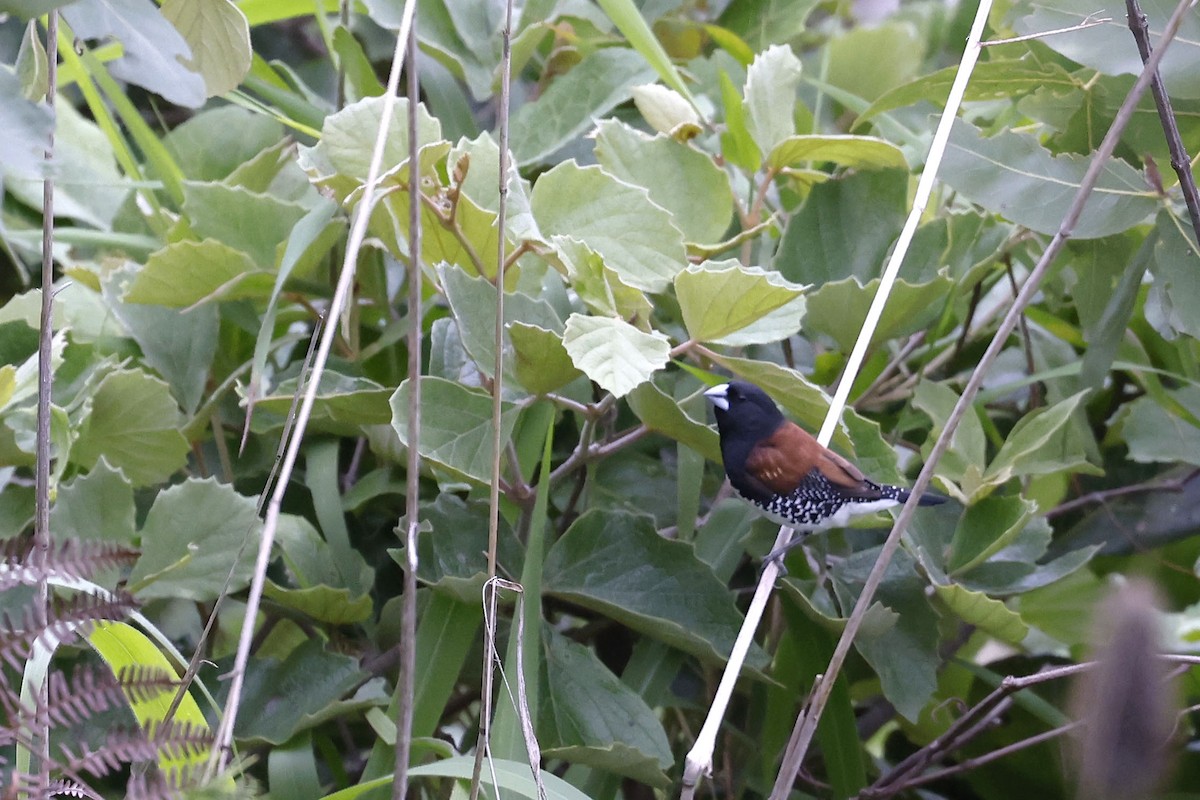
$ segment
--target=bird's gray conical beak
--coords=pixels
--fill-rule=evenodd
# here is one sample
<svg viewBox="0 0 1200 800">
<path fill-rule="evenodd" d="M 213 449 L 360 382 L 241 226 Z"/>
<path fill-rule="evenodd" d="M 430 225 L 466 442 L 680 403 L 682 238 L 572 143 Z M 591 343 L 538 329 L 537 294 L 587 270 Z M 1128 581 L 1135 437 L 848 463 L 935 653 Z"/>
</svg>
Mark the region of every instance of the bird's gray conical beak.
<svg viewBox="0 0 1200 800">
<path fill-rule="evenodd" d="M 721 384 L 711 388 L 704 392 L 705 397 L 716 407 L 724 411 L 728 411 L 729 407 L 727 396 L 728 384 Z"/>
</svg>

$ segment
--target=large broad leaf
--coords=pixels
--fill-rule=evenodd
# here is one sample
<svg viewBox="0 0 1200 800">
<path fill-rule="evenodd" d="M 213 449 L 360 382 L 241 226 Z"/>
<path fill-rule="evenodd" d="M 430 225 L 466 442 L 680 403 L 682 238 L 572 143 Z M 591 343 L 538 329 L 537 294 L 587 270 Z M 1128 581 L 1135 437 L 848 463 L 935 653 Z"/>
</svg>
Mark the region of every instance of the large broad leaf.
<svg viewBox="0 0 1200 800">
<path fill-rule="evenodd" d="M 249 254 L 259 268 L 273 270 L 278 264 L 277 250 L 309 210 L 300 204 L 281 200 L 271 195 L 252 192 L 241 187 L 233 187 L 217 183 L 186 182 L 184 186 L 184 208 L 192 228 L 200 237 L 216 239 L 233 248 Z"/>
<path fill-rule="evenodd" d="M 708 263 L 689 267 L 677 275 L 674 282 L 677 297 L 689 336 L 694 340 L 702 342 L 728 343 L 727 338 L 744 330 L 773 312 L 787 306 L 790 313 L 776 320 L 777 330 L 760 332 L 763 343 L 785 338 L 798 331 L 804 311 L 804 304 L 792 302 L 800 299 L 805 287 L 789 283 L 777 272 L 730 263 L 716 264 Z"/>
<path fill-rule="evenodd" d="M 578 238 L 565 235 L 550 236 L 550 243 L 554 249 L 550 257 L 553 262 L 557 258 L 557 267 L 565 273 L 571 287 L 587 307 L 597 314 L 633 320 L 649 320 L 652 314 L 653 308 L 644 292 L 630 285 L 614 270 L 607 265 L 601 255 Z"/>
<path fill-rule="evenodd" d="M 1039 39 L 1047 46 L 1075 62 L 1108 75 L 1126 74 L 1137 75 L 1143 71 L 1137 48 L 1132 45 L 1126 19 L 1126 5 L 1118 0 L 1055 0 L 1051 3 L 1029 0 L 1014 5 L 1014 14 L 1026 13 L 1015 20 L 1013 29 L 1022 34 L 1032 34 L 1077 26 L 1086 21 L 1104 19 L 1100 24 Z M 1158 68 L 1166 85 L 1166 93 L 1173 98 L 1200 98 L 1200 18 L 1191 13 L 1185 14 L 1177 36 Z M 1148 0 L 1140 5 L 1148 18 L 1152 48 L 1157 49 L 1162 29 L 1177 4 L 1170 0 Z"/>
<path fill-rule="evenodd" d="M 818 5 L 817 0 L 747 0 L 743 2 L 729 3 L 719 18 L 719 24 L 728 29 L 742 39 L 755 51 L 761 50 L 772 44 L 789 42 L 806 31 L 806 20 L 810 12 Z"/>
<path fill-rule="evenodd" d="M 133 488 L 129 481 L 119 470 L 115 470 L 102 458 L 92 470 L 59 487 L 56 501 L 51 510 L 51 532 L 57 538 L 98 539 L 127 545 L 132 543 L 135 530 L 135 512 Z"/>
<path fill-rule="evenodd" d="M 240 495 L 227 485 L 210 478 L 202 480 L 192 479 L 159 492 L 141 530 L 142 553 L 131 573 L 129 583 L 140 600 L 167 598 L 209 602 L 224 594 L 235 593 L 248 585 L 257 551 L 263 521 L 257 515 L 255 498 Z"/>
<path fill-rule="evenodd" d="M 1009 608 L 1002 601 L 989 597 L 981 592 L 971 591 L 956 583 L 943 584 L 935 583 L 933 587 L 939 599 L 966 623 L 982 630 L 1004 642 L 1018 646 L 1029 632 L 1029 626 L 1022 620 L 1020 615 Z"/>
<path fill-rule="evenodd" d="M 720 463 L 721 457 L 717 434 L 706 424 L 693 418 L 683 410 L 678 402 L 658 388 L 653 381 L 646 381 L 634 389 L 627 397 L 632 410 L 649 429 L 671 437 L 697 451 L 710 460 Z"/>
<path fill-rule="evenodd" d="M 1086 391 L 1074 395 L 1050 407 L 1038 409 L 1022 418 L 1009 434 L 1003 446 L 989 465 L 984 477 L 985 481 L 997 485 L 1016 475 L 1036 475 L 1062 471 L 1075 471 L 1102 475 L 1104 471 L 1088 463 L 1085 450 L 1073 432 L 1070 419 L 1086 395 Z"/>
<path fill-rule="evenodd" d="M 733 198 L 728 176 L 709 155 L 662 134 L 651 137 L 616 120 L 605 120 L 598 124 L 595 149 L 596 158 L 609 173 L 626 182 L 646 189 L 651 200 L 671 213 L 676 225 L 690 242 L 708 243 L 720 240 L 728 228 L 733 214 Z"/>
<path fill-rule="evenodd" d="M 474 140 L 458 142 L 450 151 L 447 158 L 448 168 L 456 171 L 462 168 L 467 172 L 459 185 L 459 190 L 482 209 L 494 213 L 499 211 L 499 189 L 497 177 L 499 173 L 499 147 L 488 133 L 484 132 Z M 506 219 L 507 231 L 509 239 L 540 238 L 530 207 L 530 185 L 519 173 L 510 153 Z"/>
<path fill-rule="evenodd" d="M 124 298 L 126 302 L 174 307 L 190 306 L 205 300 L 234 299 L 245 297 L 266 297 L 274 284 L 274 274 L 269 268 L 257 266 L 247 253 L 212 238 L 198 242 L 182 241 L 170 244 L 152 254 L 133 280 Z"/>
<path fill-rule="evenodd" d="M 968 572 L 1005 547 L 1022 531 L 1037 508 L 1036 504 L 1017 495 L 987 497 L 966 508 L 954 532 L 946 565 L 946 572 L 957 574 Z"/>
<path fill-rule="evenodd" d="M 0 172 L 6 176 L 20 176 L 30 180 L 37 180 L 41 178 L 45 164 L 44 155 L 54 128 L 54 118 L 47 107 L 30 101 L 22 96 L 20 83 L 16 75 L 6 70 L 0 70 L 0 128 L 7 133 L 0 141 Z"/>
<path fill-rule="evenodd" d="M 1089 166 L 1089 160 L 1072 154 L 1054 155 L 1044 148 L 1034 136 L 1004 131 L 985 140 L 971 124 L 956 120 L 951 134 L 941 172 L 942 179 L 961 194 L 984 208 L 1040 233 L 1056 234 Z M 1072 234 L 1075 238 L 1086 239 L 1118 233 L 1145 221 L 1158 209 L 1159 201 L 1141 174 L 1123 161 L 1113 160 L 1105 166 Z"/>
<path fill-rule="evenodd" d="M 748 69 L 744 90 L 748 130 L 762 153 L 769 153 L 781 142 L 795 133 L 794 113 L 796 100 L 796 89 L 799 83 L 802 69 L 801 63 L 788 45 L 774 45 L 758 55 Z"/>
<path fill-rule="evenodd" d="M 883 693 L 904 717 L 914 721 L 936 688 L 936 676 L 939 665 L 937 619 L 925 596 L 925 582 L 917 575 L 914 559 L 902 550 L 897 552 L 888 566 L 876 596 L 886 614 L 876 614 L 875 624 L 864 627 L 854 644 L 879 677 Z M 854 554 L 833 570 L 834 584 L 844 608 L 849 609 L 856 602 L 866 578 L 878 558 L 879 547 Z"/>
<path fill-rule="evenodd" d="M 185 463 L 189 445 L 179 431 L 182 417 L 166 383 L 140 371 L 122 370 L 105 375 L 93 394 L 91 412 L 84 421 L 71 457 L 90 469 L 103 455 L 113 467 L 121 469 L 137 487 L 164 481 Z"/>
<path fill-rule="evenodd" d="M 420 382 L 421 421 L 418 448 L 422 456 L 480 483 L 489 483 L 492 472 L 492 400 L 489 395 L 441 378 L 425 377 Z M 411 389 L 410 382 L 406 379 L 391 397 L 392 425 L 402 443 L 407 444 L 408 394 Z M 511 437 L 518 410 L 506 402 L 501 417 L 501 445 Z"/>
<path fill-rule="evenodd" d="M 418 538 L 418 580 L 461 602 L 474 606 L 479 606 L 482 587 L 487 578 L 487 563 L 489 515 L 485 504 L 465 501 L 455 495 L 443 493 L 432 503 L 423 504 L 421 510 L 422 529 Z M 507 520 L 502 517 L 498 520 L 497 555 L 498 569 L 509 574 L 519 574 L 523 557 L 522 547 Z M 398 563 L 406 563 L 402 548 L 389 551 Z"/>
<path fill-rule="evenodd" d="M 544 235 L 564 234 L 577 238 L 599 253 L 608 265 L 633 287 L 659 293 L 666 289 L 674 275 L 686 264 L 683 236 L 673 223 L 670 213 L 652 202 L 645 189 L 621 182 L 598 167 L 581 167 L 573 161 L 565 161 L 541 176 L 534 186 L 531 203 L 534 216 Z"/>
<path fill-rule="evenodd" d="M 307 153 L 302 149 L 302 160 L 325 162 L 339 174 L 360 182 L 366 179 L 377 130 L 382 117 L 383 98 L 373 97 L 360 100 L 327 117 L 323 123 L 321 140 Z M 394 102 L 388 138 L 385 144 L 382 163 L 386 168 L 406 162 L 409 157 L 407 113 L 407 98 L 398 98 Z M 441 140 L 441 129 L 439 121 L 430 115 L 423 105 L 418 105 L 418 142 L 422 147 Z"/>
<path fill-rule="evenodd" d="M 809 293 L 805 321 L 806 329 L 827 334 L 834 339 L 843 351 L 849 352 L 857 339 L 870 306 L 880 285 L 880 279 L 875 279 L 863 285 L 857 277 L 828 283 Z M 901 279 L 896 280 L 872 338 L 876 342 L 910 334 L 925 328 L 938 318 L 947 299 L 955 287 L 955 282 L 947 276 L 941 276 L 930 281 L 914 284 Z"/>
<path fill-rule="evenodd" d="M 980 418 L 971 410 L 963 416 L 951 439 L 949 447 L 937 465 L 935 474 L 944 477 L 954 483 L 976 485 L 981 482 L 987 451 L 987 441 Z M 912 405 L 929 416 L 933 424 L 924 454 L 927 455 L 933 441 L 939 437 L 959 398 L 957 392 L 947 384 L 923 381 L 917 385 Z"/>
<path fill-rule="evenodd" d="M 524 165 L 543 160 L 590 128 L 595 120 L 629 98 L 633 87 L 653 79 L 653 71 L 639 54 L 626 48 L 613 47 L 599 49 L 587 56 L 566 74 L 556 79 L 537 100 L 521 106 L 513 116 L 510 128 L 510 138 L 518 164 Z"/>
<path fill-rule="evenodd" d="M 1163 211 L 1156 222 L 1156 234 L 1151 267 L 1154 278 L 1146 308 L 1146 318 L 1164 337 L 1172 339 L 1183 333 L 1194 338 L 1200 337 L 1200 254 L 1194 241 L 1190 226 L 1184 228 L 1185 222 Z"/>
<path fill-rule="evenodd" d="M 508 324 L 508 333 L 513 346 L 514 363 L 513 367 L 517 380 L 528 391 L 534 394 L 543 394 L 557 390 L 581 375 L 564 346 L 562 334 L 534 325 L 518 322 Z"/>
<path fill-rule="evenodd" d="M 123 56 L 106 64 L 113 76 L 145 88 L 178 105 L 195 108 L 203 104 L 206 98 L 205 84 L 200 74 L 184 64 L 193 55 L 185 39 L 150 0 L 86 0 L 65 6 L 61 12 L 79 39 L 105 41 L 114 38 L 122 44 Z"/>
<path fill-rule="evenodd" d="M 443 266 L 438 272 L 464 347 L 475 362 L 480 372 L 489 377 L 493 376 L 495 361 L 496 287 L 483 277 L 472 277 L 462 270 L 451 266 Z M 504 313 L 506 323 L 519 321 L 554 331 L 562 331 L 562 323 L 552 307 L 544 300 L 519 293 L 506 292 Z"/>
<path fill-rule="evenodd" d="M 234 4 L 225 0 L 165 0 L 162 6 L 163 16 L 175 26 L 191 48 L 192 56 L 186 63 L 188 67 L 202 75 L 208 96 L 214 97 L 236 89 L 250 69 L 252 55 L 249 26 L 245 14 Z"/>
<path fill-rule="evenodd" d="M 364 427 L 377 424 L 386 424 L 392 418 L 389 404 L 390 390 L 364 377 L 341 374 L 327 369 L 321 376 L 310 420 L 310 429 L 327 431 L 350 436 L 361 435 Z M 298 388 L 298 381 L 293 378 L 281 382 L 267 395 L 259 399 L 255 406 L 251 429 L 257 432 L 273 430 L 285 424 Z"/>
<path fill-rule="evenodd" d="M 673 762 L 670 746 L 657 716 L 642 698 L 610 671 L 591 650 L 550 629 L 544 640 L 545 665 L 547 681 L 537 727 L 543 755 L 592 766 L 637 780 L 648 785 L 664 788 L 671 782 L 665 772 Z"/>
<path fill-rule="evenodd" d="M 926 40 L 911 21 L 889 21 L 877 26 L 859 25 L 830 40 L 822 79 L 855 97 L 872 101 L 891 89 L 909 80 L 917 74 L 923 63 Z"/>
<path fill-rule="evenodd" d="M 363 681 L 357 659 L 349 656 L 325 651 L 321 639 L 313 638 L 304 642 L 281 661 L 271 658 L 254 658 L 247 671 L 243 698 L 236 731 L 238 738 L 263 740 L 276 745 L 284 743 L 296 733 L 354 709 L 387 702 L 385 698 L 378 696 L 358 702 L 340 699 Z"/>
<path fill-rule="evenodd" d="M 590 510 L 584 513 L 552 547 L 545 562 L 544 592 L 611 617 L 634 629 L 712 662 L 727 658 L 742 620 L 725 587 L 706 565 L 697 559 L 690 545 L 660 538 L 648 517 L 622 512 Z M 747 663 L 755 667 L 763 665 L 764 655 L 755 649 Z"/>
<path fill-rule="evenodd" d="M 1191 424 L 1173 409 L 1166 408 L 1152 396 L 1137 399 L 1129 404 L 1123 427 L 1123 433 L 1129 449 L 1129 458 L 1137 462 L 1148 463 L 1158 462 L 1169 463 L 1182 462 L 1200 465 L 1200 429 Z M 1200 415 L 1200 387 L 1187 386 L 1165 394 L 1170 402 L 1177 404 L 1194 416 Z"/>
<path fill-rule="evenodd" d="M 620 319 L 572 314 L 567 321 L 563 343 L 574 364 L 592 380 L 617 397 L 621 397 L 651 377 L 653 373 L 665 366 L 670 356 L 670 345 L 666 337 L 658 332 L 646 333 Z"/>
</svg>

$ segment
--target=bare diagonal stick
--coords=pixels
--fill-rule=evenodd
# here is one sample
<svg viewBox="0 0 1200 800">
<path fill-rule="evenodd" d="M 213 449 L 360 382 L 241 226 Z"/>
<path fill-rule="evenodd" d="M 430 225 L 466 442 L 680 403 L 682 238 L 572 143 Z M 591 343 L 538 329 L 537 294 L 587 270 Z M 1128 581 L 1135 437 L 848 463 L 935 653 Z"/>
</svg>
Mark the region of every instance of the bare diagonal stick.
<svg viewBox="0 0 1200 800">
<path fill-rule="evenodd" d="M 1197 0 L 1181 0 L 1166 27 L 1159 48 L 1151 57 L 1126 98 L 1092 160 L 1059 230 L 1049 244 L 1025 283 L 964 389 L 911 490 L 912 494 L 903 507 L 871 573 L 838 642 L 828 668 L 816 682 L 807 707 L 798 719 L 771 797 L 785 798 L 795 780 L 837 676 L 889 564 L 914 513 L 919 499 L 928 487 L 938 462 L 944 454 L 957 427 L 974 400 L 989 367 L 999 354 L 1021 315 L 1038 290 L 1050 266 L 1071 235 L 1086 202 L 1121 136 L 1162 57 L 1178 30 L 1184 15 Z"/>
</svg>

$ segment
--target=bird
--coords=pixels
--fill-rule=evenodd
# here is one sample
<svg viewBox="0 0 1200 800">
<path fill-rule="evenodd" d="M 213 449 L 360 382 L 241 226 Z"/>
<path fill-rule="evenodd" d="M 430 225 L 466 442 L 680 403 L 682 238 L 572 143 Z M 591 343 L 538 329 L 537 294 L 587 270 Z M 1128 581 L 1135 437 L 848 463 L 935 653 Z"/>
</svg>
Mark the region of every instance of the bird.
<svg viewBox="0 0 1200 800">
<path fill-rule="evenodd" d="M 848 460 L 822 445 L 803 428 L 787 419 L 764 390 L 750 383 L 736 380 L 709 388 L 703 395 L 714 406 L 724 470 L 734 490 L 777 522 L 788 525 L 801 535 L 846 525 L 853 517 L 904 504 L 911 494 L 908 489 L 872 481 Z M 771 552 L 766 561 L 779 561 L 785 553 L 801 541 L 802 535 Z M 948 498 L 928 491 L 918 501 L 921 506 L 940 505 Z"/>
</svg>

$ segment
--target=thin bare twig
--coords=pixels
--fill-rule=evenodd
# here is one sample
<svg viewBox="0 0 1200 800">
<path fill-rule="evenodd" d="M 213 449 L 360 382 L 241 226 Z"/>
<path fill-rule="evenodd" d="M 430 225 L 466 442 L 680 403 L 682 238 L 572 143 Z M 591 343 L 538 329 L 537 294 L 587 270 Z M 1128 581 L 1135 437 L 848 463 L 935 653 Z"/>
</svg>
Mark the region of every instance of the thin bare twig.
<svg viewBox="0 0 1200 800">
<path fill-rule="evenodd" d="M 1142 483 L 1091 492 L 1064 502 L 1044 512 L 1044 516 L 1049 519 L 1091 504 L 1102 504 L 1116 497 L 1145 493 L 1166 492 L 1179 492 L 1200 473 L 1199 468 L 1182 477 L 1174 479 L 1158 479 Z"/>
<path fill-rule="evenodd" d="M 44 157 L 41 298 L 38 358 L 38 390 L 36 419 L 35 510 L 34 545 L 29 560 L 37 567 L 46 567 L 51 546 L 50 513 L 51 402 L 53 372 L 52 360 L 53 340 L 53 294 L 54 188 L 51 165 L 54 156 L 55 134 L 52 126 L 49 133 Z M 50 722 L 47 713 L 49 702 L 47 673 L 35 689 L 36 709 L 32 738 L 39 744 L 38 773 L 45 786 L 49 779 L 50 761 Z M 57 41 L 58 11 L 50 11 L 47 21 L 47 52 L 48 72 L 46 101 L 52 112 L 55 105 L 57 86 Z M 44 628 L 49 623 L 49 588 L 46 569 L 40 569 L 35 602 L 38 623 Z"/>
<path fill-rule="evenodd" d="M 1191 169 L 1191 162 L 1179 131 L 1169 96 L 1166 92 L 1160 73 L 1157 69 L 1152 73 L 1151 87 L 1171 158 L 1171 164 L 1177 174 L 1198 243 L 1200 243 L 1200 197 Z M 1137 0 L 1126 0 L 1128 25 L 1137 45 L 1144 66 L 1150 57 L 1152 50 L 1150 43 L 1147 19 Z"/>
<path fill-rule="evenodd" d="M 395 692 L 398 713 L 392 800 L 405 800 L 408 788 L 408 773 L 411 750 L 416 658 L 416 607 L 418 556 L 417 538 L 420 524 L 419 479 L 421 461 L 418 444 L 421 430 L 420 386 L 422 363 L 422 273 L 420 260 L 422 232 L 421 226 L 419 150 L 418 123 L 418 108 L 420 97 L 416 24 L 415 19 L 409 31 L 407 61 L 409 172 L 409 221 L 408 330 L 407 334 L 409 397 L 407 438 L 405 540 L 405 568 L 402 599 L 399 679 Z"/>
<path fill-rule="evenodd" d="M 938 462 L 948 448 L 952 436 L 975 398 L 990 366 L 999 354 L 1021 315 L 1038 290 L 1050 266 L 1071 235 L 1087 200 L 1149 82 L 1151 76 L 1178 30 L 1185 12 L 1197 0 L 1181 0 L 1165 29 L 1159 50 L 1155 52 L 1127 96 L 1089 166 L 1059 229 L 1025 282 L 1019 295 L 1009 310 L 955 405 L 912 488 L 909 501 L 904 504 L 872 570 L 838 642 L 828 668 L 815 683 L 808 711 L 799 717 L 772 795 L 773 799 L 785 797 L 790 788 L 811 742 L 819 718 L 828 700 L 836 678 L 878 589 L 887 568 L 916 509 L 918 501 L 928 487 Z"/>
<path fill-rule="evenodd" d="M 376 192 L 404 56 L 417 0 L 406 0 L 386 90 L 382 100 L 381 117 L 361 197 L 355 209 L 342 267 L 313 365 L 311 379 L 306 385 L 294 428 L 267 511 L 239 638 L 226 706 L 215 734 L 212 755 L 206 770 L 206 777 L 211 778 L 223 771 L 227 765 L 256 621 L 285 492 L 295 465 L 316 397 L 316 393 L 337 333 L 338 324 L 354 281 L 358 256 L 366 234 L 371 212 L 377 199 Z"/>
<path fill-rule="evenodd" d="M 499 496 L 501 484 L 501 465 L 504 448 L 502 437 L 502 397 L 504 358 L 504 324 L 505 290 L 504 283 L 507 241 L 506 224 L 509 175 L 509 112 L 511 69 L 512 0 L 505 2 L 505 17 L 501 31 L 502 57 L 500 66 L 501 80 L 498 115 L 498 159 L 497 266 L 494 340 L 495 350 L 492 390 L 492 478 L 490 486 L 487 567 L 489 580 L 495 579 L 498 543 L 499 515 Z M 491 707 L 493 688 L 492 652 L 485 648 L 482 687 L 484 701 L 480 713 L 479 735 L 470 790 L 470 800 L 478 800 L 483 754 L 490 745 Z M 519 464 L 514 464 L 515 481 L 521 482 Z"/>
<path fill-rule="evenodd" d="M 1020 42 L 1044 38 L 1055 35 L 1074 32 L 1111 22 L 1111 18 L 1107 17 L 1097 18 L 1092 14 L 1083 21 L 1075 25 L 1003 39 L 984 41 L 980 43 L 980 47 L 987 47 Z"/>
</svg>

